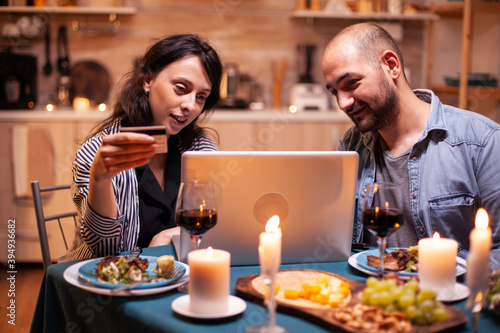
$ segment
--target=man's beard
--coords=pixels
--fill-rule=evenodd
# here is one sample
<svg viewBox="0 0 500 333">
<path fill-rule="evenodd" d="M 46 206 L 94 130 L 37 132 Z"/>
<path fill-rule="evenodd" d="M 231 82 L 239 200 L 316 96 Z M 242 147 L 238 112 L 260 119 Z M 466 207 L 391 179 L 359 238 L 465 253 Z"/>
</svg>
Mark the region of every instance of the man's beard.
<svg viewBox="0 0 500 333">
<path fill-rule="evenodd" d="M 380 99 L 384 102 L 381 106 L 372 108 L 364 102 L 354 106 L 354 108 L 358 108 L 359 106 L 363 106 L 371 111 L 370 113 L 366 115 L 361 119 L 354 119 L 352 116 L 351 119 L 355 124 L 357 128 L 362 134 L 371 131 L 376 131 L 390 125 L 396 118 L 398 111 L 399 103 L 398 96 L 394 88 L 389 85 L 386 80 L 381 80 L 381 88 L 379 91 L 380 96 L 385 95 Z"/>
</svg>

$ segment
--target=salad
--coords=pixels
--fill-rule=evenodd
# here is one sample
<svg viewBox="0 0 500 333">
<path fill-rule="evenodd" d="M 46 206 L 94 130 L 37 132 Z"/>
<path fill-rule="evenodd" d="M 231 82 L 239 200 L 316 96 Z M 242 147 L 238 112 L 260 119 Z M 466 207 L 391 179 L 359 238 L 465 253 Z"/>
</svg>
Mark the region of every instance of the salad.
<svg viewBox="0 0 500 333">
<path fill-rule="evenodd" d="M 489 280 L 488 289 L 486 295 L 486 300 L 487 308 L 495 312 L 500 315 L 500 268 L 495 272 L 490 275 Z"/>
<path fill-rule="evenodd" d="M 146 271 L 149 264 L 147 259 L 141 259 L 138 257 L 128 263 L 125 256 L 107 256 L 100 261 L 96 270 L 97 281 L 117 284 L 120 283 L 130 283 L 144 280 L 145 279 L 149 279 L 149 275 Z"/>
</svg>

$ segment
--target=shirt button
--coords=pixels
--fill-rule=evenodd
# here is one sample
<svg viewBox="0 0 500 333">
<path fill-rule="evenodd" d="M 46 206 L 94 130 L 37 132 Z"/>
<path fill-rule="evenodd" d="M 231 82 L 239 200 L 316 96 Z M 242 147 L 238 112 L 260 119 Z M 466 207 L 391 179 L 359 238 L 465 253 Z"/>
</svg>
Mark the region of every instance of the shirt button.
<svg viewBox="0 0 500 333">
<path fill-rule="evenodd" d="M 418 160 L 417 159 L 417 156 L 413 156 L 412 159 L 414 161 Z"/>
<path fill-rule="evenodd" d="M 412 196 L 414 199 L 417 198 L 417 194 L 415 193 L 414 192 Z"/>
<path fill-rule="evenodd" d="M 365 187 L 362 192 L 364 193 L 362 194 L 366 194 L 367 190 Z"/>
<path fill-rule="evenodd" d="M 422 228 L 419 229 L 420 234 L 424 234 L 424 229 Z"/>
</svg>

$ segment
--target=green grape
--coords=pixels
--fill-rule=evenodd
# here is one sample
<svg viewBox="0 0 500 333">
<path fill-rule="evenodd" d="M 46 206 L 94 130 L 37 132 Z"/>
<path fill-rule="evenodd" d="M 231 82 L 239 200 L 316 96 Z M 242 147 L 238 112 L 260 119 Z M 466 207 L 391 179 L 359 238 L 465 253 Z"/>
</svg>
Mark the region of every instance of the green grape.
<svg viewBox="0 0 500 333">
<path fill-rule="evenodd" d="M 404 290 L 404 287 L 400 285 L 397 285 L 392 288 L 391 289 L 391 293 L 393 294 L 395 301 L 399 299 L 402 295 Z"/>
<path fill-rule="evenodd" d="M 397 281 L 394 279 L 387 279 L 385 280 L 390 290 L 397 286 Z"/>
<path fill-rule="evenodd" d="M 404 309 L 414 304 L 415 302 L 415 295 L 412 293 L 408 292 L 404 292 L 399 298 L 398 301 L 398 305 L 403 309 Z"/>
<path fill-rule="evenodd" d="M 428 289 L 421 289 L 417 296 L 416 300 L 419 304 L 427 300 L 431 300 L 435 299 L 436 295 L 437 294 L 433 291 Z"/>
<path fill-rule="evenodd" d="M 420 303 L 418 307 L 422 312 L 422 313 L 426 314 L 433 311 L 435 307 L 434 304 L 434 300 L 432 300 L 428 299 Z"/>
<path fill-rule="evenodd" d="M 394 302 L 394 298 L 390 291 L 383 291 L 381 292 L 380 293 L 379 300 L 378 300 L 380 305 L 385 306 L 387 306 L 393 303 Z"/>
<path fill-rule="evenodd" d="M 384 291 L 388 291 L 390 288 L 390 286 L 387 280 L 379 280 L 377 284 L 374 287 L 375 291 L 380 292 Z"/>
<path fill-rule="evenodd" d="M 405 287 L 406 288 L 412 289 L 415 293 L 418 289 L 418 281 L 414 280 L 410 280 L 406 282 Z"/>
<path fill-rule="evenodd" d="M 437 306 L 433 311 L 434 318 L 438 321 L 446 321 L 448 318 L 449 320 L 449 314 L 447 310 L 442 306 Z"/>
<path fill-rule="evenodd" d="M 387 312 L 392 312 L 397 310 L 397 309 L 394 303 L 390 303 L 392 304 L 387 305 L 384 310 Z"/>
<path fill-rule="evenodd" d="M 366 283 L 368 287 L 375 287 L 375 285 L 377 285 L 379 280 L 375 277 L 371 276 L 369 278 L 368 276 Z"/>
<path fill-rule="evenodd" d="M 407 307 L 406 308 L 404 311 L 405 313 L 408 317 L 411 320 L 417 317 L 418 313 L 418 310 L 416 306 L 412 304 Z"/>
<path fill-rule="evenodd" d="M 378 306 L 380 303 L 380 293 L 375 291 L 375 292 L 372 293 L 370 297 L 370 304 L 373 305 Z"/>
</svg>

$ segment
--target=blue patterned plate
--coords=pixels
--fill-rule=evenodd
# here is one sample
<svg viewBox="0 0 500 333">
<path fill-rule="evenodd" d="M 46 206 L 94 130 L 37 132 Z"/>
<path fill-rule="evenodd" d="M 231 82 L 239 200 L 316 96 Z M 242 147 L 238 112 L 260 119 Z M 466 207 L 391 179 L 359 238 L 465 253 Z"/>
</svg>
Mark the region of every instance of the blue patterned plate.
<svg viewBox="0 0 500 333">
<path fill-rule="evenodd" d="M 95 272 L 97 265 L 101 260 L 103 258 L 101 258 L 91 261 L 83 265 L 79 268 L 78 272 L 82 278 L 95 285 L 100 287 L 105 288 L 111 289 L 118 288 L 127 284 L 122 283 L 116 284 L 106 282 L 102 282 L 97 279 Z M 175 282 L 184 275 L 186 270 L 184 266 L 180 262 L 175 261 L 175 267 L 181 266 L 181 273 L 174 278 L 157 282 L 150 282 L 144 283 L 134 288 L 135 289 L 143 289 L 154 288 L 164 286 Z M 153 272 L 153 268 L 156 267 L 156 262 L 159 257 L 149 256 L 140 256 L 140 258 L 149 260 L 149 265 L 146 271 L 150 277 L 154 277 L 159 274 Z"/>
</svg>

